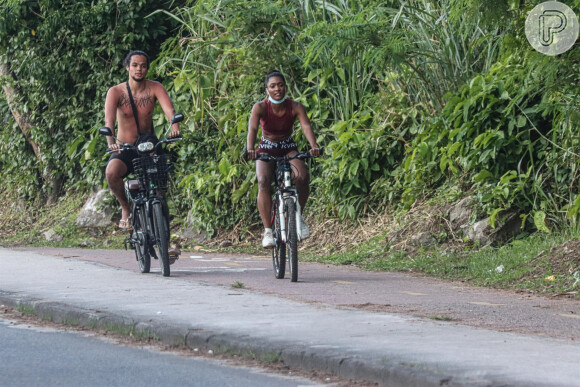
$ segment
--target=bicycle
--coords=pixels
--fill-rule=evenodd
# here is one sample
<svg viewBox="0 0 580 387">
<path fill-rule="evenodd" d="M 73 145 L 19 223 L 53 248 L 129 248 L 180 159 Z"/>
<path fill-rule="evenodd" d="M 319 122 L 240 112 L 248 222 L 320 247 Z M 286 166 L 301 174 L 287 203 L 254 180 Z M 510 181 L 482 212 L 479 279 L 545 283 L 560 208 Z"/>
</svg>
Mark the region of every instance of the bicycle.
<svg viewBox="0 0 580 387">
<path fill-rule="evenodd" d="M 308 152 L 300 152 L 293 156 L 281 156 L 279 157 L 261 153 L 257 155 L 256 160 L 269 161 L 276 161 L 276 166 L 274 171 L 276 186 L 276 190 L 273 196 L 272 203 L 271 225 L 275 246 L 272 250 L 273 263 L 275 278 L 281 279 L 285 278 L 286 260 L 287 255 L 290 268 L 291 278 L 291 282 L 297 282 L 298 276 L 298 252 L 297 245 L 302 239 L 300 222 L 301 218 L 301 211 L 298 199 L 298 192 L 292 181 L 291 174 L 291 166 L 290 161 L 294 159 L 303 159 L 313 158 L 319 156 L 313 156 Z"/>
<path fill-rule="evenodd" d="M 162 139 L 155 145 L 151 142 L 145 142 L 135 146 L 123 142 L 119 151 L 135 150 L 140 155 L 133 160 L 135 179 L 128 179 L 124 185 L 126 194 L 131 206 L 131 222 L 130 233 L 125 242 L 125 250 L 128 244 L 134 250 L 142 273 L 150 273 L 151 257 L 160 261 L 162 275 L 166 277 L 170 276 L 170 266 L 178 257 L 169 255 L 170 228 L 169 223 L 169 209 L 164 195 L 167 189 L 167 180 L 170 167 L 167 154 L 157 154 L 158 149 L 165 145 L 182 139 L 180 137 Z M 111 129 L 107 127 L 100 127 L 99 134 L 107 136 L 113 136 Z M 180 114 L 173 114 L 170 126 L 183 120 L 184 116 Z M 107 154 L 118 152 L 108 149 Z"/>
</svg>

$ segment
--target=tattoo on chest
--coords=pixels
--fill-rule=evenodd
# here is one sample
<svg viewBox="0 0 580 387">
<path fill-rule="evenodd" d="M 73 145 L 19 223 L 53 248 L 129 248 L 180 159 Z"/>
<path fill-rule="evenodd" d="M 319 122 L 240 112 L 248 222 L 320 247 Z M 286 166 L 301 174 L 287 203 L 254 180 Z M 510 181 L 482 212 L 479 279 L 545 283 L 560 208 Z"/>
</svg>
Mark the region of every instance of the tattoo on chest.
<svg viewBox="0 0 580 387">
<path fill-rule="evenodd" d="M 140 107 L 144 107 L 154 102 L 153 98 L 150 92 L 150 90 L 147 90 L 144 96 L 134 98 L 135 105 L 139 108 Z M 123 108 L 121 107 L 129 106 L 131 105 L 130 100 L 127 93 L 122 93 L 118 103 L 118 107 Z"/>
<path fill-rule="evenodd" d="M 144 107 L 152 103 L 153 101 L 153 99 L 151 95 L 149 90 L 147 90 L 145 95 L 141 97 L 136 98 L 135 102 L 138 107 Z"/>
<path fill-rule="evenodd" d="M 130 101 L 127 94 L 123 93 L 122 93 L 118 103 L 118 107 L 122 108 L 123 107 L 128 106 L 130 105 Z"/>
</svg>

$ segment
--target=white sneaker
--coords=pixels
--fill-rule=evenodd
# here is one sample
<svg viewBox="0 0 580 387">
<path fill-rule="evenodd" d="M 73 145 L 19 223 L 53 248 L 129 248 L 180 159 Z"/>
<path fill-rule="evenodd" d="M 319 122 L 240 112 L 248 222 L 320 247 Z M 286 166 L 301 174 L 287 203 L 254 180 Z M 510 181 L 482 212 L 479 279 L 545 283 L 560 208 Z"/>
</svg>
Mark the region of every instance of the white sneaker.
<svg viewBox="0 0 580 387">
<path fill-rule="evenodd" d="M 300 240 L 302 240 L 306 239 L 310 237 L 310 232 L 309 228 L 303 218 L 301 214 L 300 215 L 300 226 L 301 236 Z"/>
<path fill-rule="evenodd" d="M 275 247 L 275 243 L 271 229 L 267 229 L 264 231 L 262 243 L 263 248 L 271 248 Z"/>
</svg>

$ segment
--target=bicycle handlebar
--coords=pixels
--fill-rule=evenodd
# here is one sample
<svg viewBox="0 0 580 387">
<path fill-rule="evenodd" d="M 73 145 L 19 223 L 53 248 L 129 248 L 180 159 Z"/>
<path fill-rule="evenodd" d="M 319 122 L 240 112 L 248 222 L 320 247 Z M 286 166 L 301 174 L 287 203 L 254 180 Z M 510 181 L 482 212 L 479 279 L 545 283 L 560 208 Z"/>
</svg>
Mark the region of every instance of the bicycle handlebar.
<svg viewBox="0 0 580 387">
<path fill-rule="evenodd" d="M 106 154 L 110 154 L 118 152 L 120 152 L 128 150 L 136 150 L 137 148 L 136 146 L 126 143 L 122 143 L 119 149 L 117 150 L 112 150 L 108 148 L 106 152 Z M 168 143 L 172 143 L 177 141 L 182 140 L 182 136 L 177 136 L 179 137 L 168 138 L 158 141 L 158 143 L 154 145 L 154 150 L 157 150 L 157 147 L 163 144 Z"/>
<path fill-rule="evenodd" d="M 293 156 L 273 156 L 268 154 L 262 153 L 258 154 L 255 160 L 268 161 L 274 161 L 286 159 L 288 160 L 297 159 L 301 159 L 301 160 L 309 158 L 314 158 L 319 156 L 313 156 L 308 152 L 300 152 Z"/>
<path fill-rule="evenodd" d="M 112 150 L 109 148 L 107 149 L 106 154 L 110 154 L 127 150 L 138 150 L 137 146 L 131 145 L 123 142 L 118 150 Z M 156 151 L 158 146 L 163 145 L 161 144 L 171 143 L 182 139 L 181 135 L 176 137 L 166 138 L 157 142 L 154 147 L 151 151 Z M 183 114 L 179 113 L 176 113 L 172 115 L 170 126 L 177 123 L 182 122 L 184 118 Z M 111 136 L 117 140 L 112 131 L 109 127 L 100 127 L 99 130 L 99 134 L 106 136 Z"/>
<path fill-rule="evenodd" d="M 288 159 L 286 160 L 299 159 L 303 160 L 310 158 L 316 158 L 322 156 L 323 152 L 323 148 L 320 148 L 320 156 L 312 156 L 309 151 L 305 152 L 300 152 L 293 156 L 274 156 L 264 153 L 258 153 L 254 160 L 269 161 L 274 161 Z M 244 156 L 246 160 L 248 160 L 248 156 L 247 149 Z"/>
</svg>

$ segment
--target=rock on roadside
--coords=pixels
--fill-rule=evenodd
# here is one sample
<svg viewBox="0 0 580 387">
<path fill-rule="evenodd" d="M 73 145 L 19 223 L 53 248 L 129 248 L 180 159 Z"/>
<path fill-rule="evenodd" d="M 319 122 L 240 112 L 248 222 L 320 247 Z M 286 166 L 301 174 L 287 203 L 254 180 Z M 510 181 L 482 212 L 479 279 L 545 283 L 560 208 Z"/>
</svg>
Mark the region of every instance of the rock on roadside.
<svg viewBox="0 0 580 387">
<path fill-rule="evenodd" d="M 91 195 L 78 215 L 76 221 L 76 225 L 83 227 L 94 227 L 101 228 L 110 226 L 113 215 L 113 210 L 107 202 L 111 197 L 109 190 L 102 189 Z"/>
</svg>

